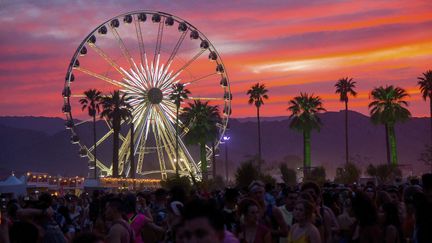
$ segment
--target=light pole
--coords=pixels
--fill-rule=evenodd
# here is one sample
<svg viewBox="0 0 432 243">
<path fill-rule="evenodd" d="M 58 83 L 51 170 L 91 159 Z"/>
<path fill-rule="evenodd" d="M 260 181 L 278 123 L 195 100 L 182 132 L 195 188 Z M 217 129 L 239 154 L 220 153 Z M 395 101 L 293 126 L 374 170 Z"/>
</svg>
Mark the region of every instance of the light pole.
<svg viewBox="0 0 432 243">
<path fill-rule="evenodd" d="M 230 139 L 230 137 L 228 136 L 223 136 L 223 138 L 225 145 L 225 172 L 226 182 L 228 182 L 228 142 Z"/>
</svg>

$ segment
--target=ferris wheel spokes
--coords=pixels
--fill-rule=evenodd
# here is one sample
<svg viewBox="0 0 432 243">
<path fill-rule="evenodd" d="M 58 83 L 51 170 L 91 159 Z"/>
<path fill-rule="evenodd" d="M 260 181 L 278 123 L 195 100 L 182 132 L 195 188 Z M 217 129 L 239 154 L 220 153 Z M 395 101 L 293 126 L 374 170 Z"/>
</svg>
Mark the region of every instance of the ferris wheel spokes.
<svg viewBox="0 0 432 243">
<path fill-rule="evenodd" d="M 186 83 L 189 84 L 187 85 L 192 84 L 196 82 L 212 76 L 215 75 L 217 75 L 217 72 L 213 72 L 215 73 L 208 74 L 195 79 Z"/>
<path fill-rule="evenodd" d="M 163 149 L 162 144 L 160 140 L 161 140 L 160 131 L 155 127 L 156 122 L 153 122 L 152 125 L 152 129 L 156 143 L 156 148 L 157 154 L 159 161 L 160 170 L 161 176 L 162 179 L 166 179 L 167 177 L 166 167 L 164 159 Z M 155 118 L 156 119 L 157 117 L 156 112 L 157 111 L 153 110 L 153 115 Z"/>
<path fill-rule="evenodd" d="M 141 29 L 139 17 L 137 18 L 136 16 L 138 15 L 133 15 L 134 22 L 136 34 L 137 35 L 138 45 L 139 47 L 141 64 L 145 63 L 144 62 L 145 47 L 142 34 L 142 30 Z"/>
<path fill-rule="evenodd" d="M 129 88 L 136 89 L 128 85 L 122 82 L 120 82 L 118 81 L 105 76 L 94 72 L 84 68 L 80 67 L 77 67 L 74 69 L 83 73 L 93 77 L 109 83 L 118 87 L 127 88 Z"/>
<path fill-rule="evenodd" d="M 174 59 L 184 40 L 188 31 L 188 29 L 184 30 L 186 31 L 183 31 L 178 40 L 169 57 L 166 63 L 169 65 L 170 65 L 173 60 Z"/>
<path fill-rule="evenodd" d="M 160 55 L 160 52 L 162 41 L 164 26 L 164 21 L 165 17 L 162 16 L 160 20 L 159 18 L 158 35 L 157 33 L 156 46 L 154 52 L 153 64 L 154 62 L 155 64 L 157 56 Z M 153 22 L 155 22 L 155 18 L 152 18 Z M 155 16 L 156 15 L 152 16 L 155 17 Z"/>
<path fill-rule="evenodd" d="M 124 57 L 127 61 L 132 69 L 133 66 L 131 61 L 132 59 L 132 57 L 126 46 L 121 37 L 117 31 L 115 25 L 113 27 L 113 21 L 117 20 L 117 21 L 119 20 L 115 19 L 113 20 L 112 20 L 110 25 L 109 26 L 111 30 L 111 32 L 117 40 L 118 43 L 120 47 L 120 49 Z"/>
<path fill-rule="evenodd" d="M 182 139 L 179 139 L 179 160 L 184 163 L 184 167 L 190 172 L 195 172 L 196 174 L 197 169 L 195 166 L 195 171 L 192 170 L 190 165 L 195 165 L 193 157 L 192 157 L 184 143 Z M 171 140 L 174 144 L 175 143 L 175 139 L 176 133 L 175 129 L 173 126 L 173 122 L 171 122 L 169 118 L 166 115 L 166 113 L 162 113 L 162 119 L 168 130 L 171 135 Z"/>
<path fill-rule="evenodd" d="M 88 45 L 101 57 L 110 65 L 123 77 L 124 77 L 124 75 L 121 71 L 120 69 L 121 67 L 105 52 L 94 43 L 89 43 Z"/>
<path fill-rule="evenodd" d="M 181 72 L 185 69 L 197 59 L 206 51 L 205 49 L 201 49 L 196 55 L 187 62 L 180 68 L 176 71 L 175 70 L 174 75 L 176 75 L 180 72 Z"/>
<path fill-rule="evenodd" d="M 96 165 L 98 169 L 108 174 L 109 176 L 111 173 L 111 169 L 104 164 L 98 159 L 96 159 Z M 94 155 L 92 153 L 89 153 L 87 154 L 89 161 L 94 161 Z"/>
</svg>

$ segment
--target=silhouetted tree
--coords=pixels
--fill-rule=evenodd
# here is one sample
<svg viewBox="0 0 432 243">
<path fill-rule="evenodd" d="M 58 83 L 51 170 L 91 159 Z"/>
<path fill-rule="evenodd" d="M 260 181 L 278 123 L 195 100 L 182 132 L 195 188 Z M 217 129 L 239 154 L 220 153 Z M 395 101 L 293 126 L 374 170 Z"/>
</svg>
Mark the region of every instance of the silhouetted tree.
<svg viewBox="0 0 432 243">
<path fill-rule="evenodd" d="M 354 90 L 356 82 L 352 81 L 352 78 L 350 78 L 346 77 L 339 80 L 335 85 L 336 89 L 336 93 L 340 94 L 340 101 L 344 102 L 345 104 L 345 151 L 346 163 L 349 163 L 349 145 L 348 141 L 349 137 L 348 132 L 348 107 L 349 95 L 354 96 L 354 97 L 358 94 Z"/>
<path fill-rule="evenodd" d="M 315 129 L 319 131 L 321 126 L 321 122 L 317 114 L 325 110 L 322 106 L 322 101 L 319 96 L 309 95 L 306 93 L 301 93 L 301 95 L 296 97 L 289 101 L 289 105 L 288 110 L 292 113 L 290 117 L 291 119 L 290 128 L 294 129 L 303 133 L 304 147 L 303 160 L 304 174 L 306 174 L 308 170 L 311 166 L 311 131 Z"/>
<path fill-rule="evenodd" d="M 189 131 L 185 136 L 186 143 L 194 145 L 199 145 L 200 150 L 201 170 L 205 182 L 208 178 L 207 169 L 206 148 L 206 144 L 213 141 L 217 138 L 218 134 L 218 129 L 217 124 L 221 122 L 221 117 L 217 106 L 212 106 L 207 103 L 209 102 L 202 102 L 198 100 L 195 100 L 194 103 L 189 103 L 187 107 L 184 108 L 184 112 L 180 115 L 183 122 L 185 128 L 187 127 Z"/>
<path fill-rule="evenodd" d="M 397 153 L 395 131 L 394 127 L 396 123 L 400 121 L 404 121 L 408 120 L 411 116 L 411 114 L 407 108 L 404 108 L 409 105 L 404 99 L 408 97 L 408 95 L 404 89 L 390 85 L 391 86 L 381 87 L 375 88 L 371 93 L 373 101 L 369 105 L 371 120 L 376 124 L 384 124 L 386 128 L 388 142 L 387 151 L 390 151 L 390 161 L 387 162 L 397 166 Z"/>
<path fill-rule="evenodd" d="M 82 106 L 82 110 L 83 110 L 87 109 L 88 113 L 89 116 L 93 118 L 93 145 L 94 167 L 94 178 L 97 179 L 97 155 L 96 124 L 96 116 L 99 114 L 100 110 L 101 101 L 102 99 L 101 92 L 95 89 L 90 89 L 84 92 L 84 98 L 81 98 L 79 102 Z"/>
<path fill-rule="evenodd" d="M 184 84 L 178 83 L 172 85 L 172 91 L 169 97 L 173 102 L 176 106 L 176 148 L 175 146 L 176 152 L 176 175 L 179 176 L 179 113 L 181 105 L 182 102 L 186 99 L 188 99 L 188 95 L 191 94 L 189 90 L 184 88 Z"/>
<path fill-rule="evenodd" d="M 260 173 L 258 170 L 254 165 L 252 160 L 250 161 L 246 161 L 240 164 L 235 174 L 236 185 L 240 188 L 247 187 L 254 180 L 260 179 L 259 178 Z"/>
<path fill-rule="evenodd" d="M 127 101 L 126 94 L 120 94 L 120 91 L 116 90 L 108 96 L 102 98 L 103 111 L 101 113 L 101 117 L 106 118 L 109 122 L 112 128 L 113 132 L 113 156 L 112 167 L 113 165 L 112 176 L 115 178 L 119 177 L 118 164 L 119 166 L 119 150 L 120 146 L 119 142 L 119 137 L 121 126 L 122 121 L 127 120 L 131 115 L 130 113 L 132 109 L 131 105 Z"/>
<path fill-rule="evenodd" d="M 419 85 L 422 96 L 425 101 L 429 98 L 430 112 L 430 132 L 431 140 L 430 142 L 432 146 L 432 70 L 429 70 L 425 72 L 422 77 L 418 77 L 418 85 Z"/>
<path fill-rule="evenodd" d="M 335 179 L 334 179 L 336 183 L 349 184 L 351 184 L 358 181 L 360 177 L 361 173 L 361 170 L 354 163 L 348 162 L 341 168 L 337 168 L 336 173 Z"/>
<path fill-rule="evenodd" d="M 253 104 L 254 104 L 257 110 L 257 116 L 258 136 L 258 167 L 261 168 L 262 159 L 261 148 L 261 139 L 260 118 L 260 107 L 265 104 L 264 103 L 264 99 L 268 99 L 268 95 L 267 94 L 268 90 L 265 88 L 265 84 L 261 84 L 257 83 L 251 87 L 247 92 L 247 95 L 249 95 L 249 98 L 248 103 L 252 105 Z"/>
</svg>

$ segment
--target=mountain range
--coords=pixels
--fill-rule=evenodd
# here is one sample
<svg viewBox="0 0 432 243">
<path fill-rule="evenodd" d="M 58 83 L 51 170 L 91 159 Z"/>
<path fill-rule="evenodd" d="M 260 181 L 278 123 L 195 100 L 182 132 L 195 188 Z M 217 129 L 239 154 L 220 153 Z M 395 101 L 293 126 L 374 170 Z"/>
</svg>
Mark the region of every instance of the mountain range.
<svg viewBox="0 0 432 243">
<path fill-rule="evenodd" d="M 65 121 L 60 118 L 38 117 L 0 117 L 0 178 L 14 171 L 19 174 L 29 171 L 46 172 L 68 176 L 87 176 L 87 159 L 79 156 L 77 146 L 70 143 L 70 133 L 64 126 Z M 262 156 L 265 161 L 265 166 L 269 171 L 280 163 L 285 162 L 290 168 L 302 167 L 303 138 L 302 134 L 289 128 L 289 117 L 270 117 L 261 119 L 262 145 Z M 319 115 L 323 124 L 321 130 L 312 132 L 311 149 L 313 166 L 322 165 L 326 167 L 327 173 L 330 177 L 334 175 L 336 168 L 342 166 L 345 160 L 344 141 L 344 111 L 339 112 L 327 112 Z M 364 168 L 369 164 L 386 163 L 385 136 L 384 126 L 372 124 L 369 117 L 353 111 L 349 111 L 350 158 L 353 162 Z M 429 143 L 429 118 L 413 118 L 408 121 L 396 125 L 396 133 L 399 162 L 403 170 L 407 173 L 420 174 L 428 168 L 417 159 L 425 148 L 425 144 Z M 217 171 L 224 174 L 225 156 L 225 150 L 228 145 L 229 172 L 232 174 L 239 163 L 254 157 L 257 153 L 257 129 L 256 118 L 249 118 L 229 119 L 229 134 L 230 138 L 229 142 L 220 146 L 217 161 Z M 82 140 L 90 140 L 92 135 L 90 123 L 82 129 Z M 107 159 L 111 157 L 109 150 L 102 150 L 100 157 Z"/>
</svg>

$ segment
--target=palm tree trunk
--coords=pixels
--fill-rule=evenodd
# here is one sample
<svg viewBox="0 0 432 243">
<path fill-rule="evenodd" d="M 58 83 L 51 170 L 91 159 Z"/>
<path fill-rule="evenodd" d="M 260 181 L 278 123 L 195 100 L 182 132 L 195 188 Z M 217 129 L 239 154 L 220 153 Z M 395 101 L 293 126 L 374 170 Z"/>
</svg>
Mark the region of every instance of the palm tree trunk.
<svg viewBox="0 0 432 243">
<path fill-rule="evenodd" d="M 213 181 L 216 177 L 216 160 L 215 147 L 215 143 L 216 142 L 212 141 L 212 169 L 213 171 L 212 170 Z"/>
<path fill-rule="evenodd" d="M 303 130 L 304 146 L 304 160 L 303 169 L 304 177 L 305 177 L 311 166 L 311 149 L 310 132 L 309 130 L 305 130 L 304 132 Z"/>
<path fill-rule="evenodd" d="M 394 167 L 395 166 L 398 164 L 397 153 L 396 139 L 394 125 L 390 125 L 388 126 L 389 132 L 389 139 L 391 155 L 391 163 Z"/>
<path fill-rule="evenodd" d="M 113 171 L 112 175 L 114 178 L 118 178 L 119 176 L 118 166 L 119 158 L 119 138 L 120 122 L 118 117 L 114 117 L 113 120 L 113 161 L 112 165 L 113 167 Z"/>
<path fill-rule="evenodd" d="M 388 164 L 390 165 L 391 163 L 390 153 L 389 138 L 388 125 L 386 122 L 385 127 L 385 131 L 386 147 L 387 163 Z"/>
<path fill-rule="evenodd" d="M 96 143 L 97 145 L 96 136 L 96 115 L 93 115 L 93 132 L 94 152 L 94 179 L 97 179 L 97 148 Z"/>
<path fill-rule="evenodd" d="M 260 118 L 259 107 L 257 107 L 257 117 L 258 133 L 258 170 L 261 171 L 261 161 L 262 163 L 261 154 L 261 137 L 260 122 Z"/>
<path fill-rule="evenodd" d="M 348 146 L 349 148 L 348 141 L 348 102 L 346 99 L 345 104 L 345 148 L 346 164 L 350 163 L 349 162 L 349 153 Z"/>
<path fill-rule="evenodd" d="M 176 149 L 176 176 L 179 177 L 179 138 L 179 133 L 178 129 L 179 125 L 178 123 L 179 113 L 179 106 L 177 106 L 176 113 Z"/>
<path fill-rule="evenodd" d="M 208 180 L 207 167 L 206 152 L 206 148 L 205 143 L 200 143 L 200 153 L 201 167 L 202 177 L 204 181 L 206 181 Z"/>
<path fill-rule="evenodd" d="M 135 177 L 135 166 L 134 149 L 134 125 L 132 121 L 131 120 L 130 129 L 131 138 L 130 145 L 130 165 L 131 167 L 130 176 L 133 180 Z"/>
<path fill-rule="evenodd" d="M 430 97 L 429 95 L 430 107 L 430 135 L 431 137 L 430 144 L 432 147 L 432 94 Z"/>
</svg>

